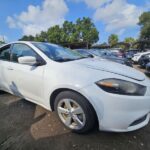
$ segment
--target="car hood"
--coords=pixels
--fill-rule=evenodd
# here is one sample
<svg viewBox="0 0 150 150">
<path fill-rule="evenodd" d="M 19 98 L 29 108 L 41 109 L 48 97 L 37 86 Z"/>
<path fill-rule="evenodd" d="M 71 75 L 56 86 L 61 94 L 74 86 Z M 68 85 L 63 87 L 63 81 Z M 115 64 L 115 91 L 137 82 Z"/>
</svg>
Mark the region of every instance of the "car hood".
<svg viewBox="0 0 150 150">
<path fill-rule="evenodd" d="M 130 78 L 136 80 L 141 81 L 145 80 L 145 75 L 139 71 L 136 70 L 136 69 L 129 67 L 128 67 L 124 65 L 109 61 L 105 60 L 100 60 L 89 58 L 87 59 L 83 59 L 79 61 L 74 61 L 74 63 L 78 63 L 77 64 L 85 66 L 85 67 L 97 70 L 108 72 L 116 74 Z"/>
</svg>

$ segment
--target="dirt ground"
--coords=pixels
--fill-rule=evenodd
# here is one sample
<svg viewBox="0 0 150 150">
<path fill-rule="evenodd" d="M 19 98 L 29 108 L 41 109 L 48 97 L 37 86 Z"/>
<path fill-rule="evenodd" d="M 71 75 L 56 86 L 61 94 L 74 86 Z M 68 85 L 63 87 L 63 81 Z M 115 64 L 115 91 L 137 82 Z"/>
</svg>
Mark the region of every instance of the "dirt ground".
<svg viewBox="0 0 150 150">
<path fill-rule="evenodd" d="M 150 149 L 150 141 L 149 143 L 150 135 L 150 124 L 142 129 L 133 132 L 125 133 L 120 133 L 100 132 L 96 129 L 89 133 L 84 135 L 80 135 L 72 133 L 66 129 L 64 127 L 59 121 L 56 116 L 55 112 L 50 112 L 37 105 L 6 93 L 0 93 L 0 150 L 128 150 L 146 150 Z"/>
</svg>

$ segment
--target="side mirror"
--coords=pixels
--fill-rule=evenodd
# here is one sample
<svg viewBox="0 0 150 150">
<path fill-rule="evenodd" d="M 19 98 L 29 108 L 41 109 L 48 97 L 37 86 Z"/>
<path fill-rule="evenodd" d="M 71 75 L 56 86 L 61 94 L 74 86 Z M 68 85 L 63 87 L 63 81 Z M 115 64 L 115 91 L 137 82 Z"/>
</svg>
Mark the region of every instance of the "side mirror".
<svg viewBox="0 0 150 150">
<path fill-rule="evenodd" d="M 30 66 L 35 65 L 37 64 L 36 58 L 31 56 L 23 56 L 25 57 L 20 57 L 18 58 L 18 62 L 21 64 L 32 65 Z"/>
</svg>

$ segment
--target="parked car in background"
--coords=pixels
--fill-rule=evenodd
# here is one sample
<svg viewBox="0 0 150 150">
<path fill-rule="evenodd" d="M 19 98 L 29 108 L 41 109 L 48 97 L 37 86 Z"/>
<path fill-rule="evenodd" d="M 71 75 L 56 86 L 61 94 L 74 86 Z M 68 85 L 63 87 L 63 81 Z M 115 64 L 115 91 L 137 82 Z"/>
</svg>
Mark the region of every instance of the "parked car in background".
<svg viewBox="0 0 150 150">
<path fill-rule="evenodd" d="M 92 49 L 88 51 L 89 53 L 96 57 L 98 57 L 109 60 L 110 61 L 117 62 L 118 63 L 132 67 L 132 62 L 129 60 L 125 58 L 121 58 L 116 56 L 116 54 L 114 54 L 114 52 L 107 50 Z"/>
<path fill-rule="evenodd" d="M 138 63 L 141 67 L 145 68 L 148 63 L 150 62 L 150 54 L 145 54 L 147 55 L 143 55 L 139 60 Z"/>
<path fill-rule="evenodd" d="M 98 124 L 100 130 L 108 131 L 123 132 L 132 131 L 143 127 L 148 124 L 150 117 L 150 80 L 142 73 L 132 68 L 110 61 L 95 59 L 81 56 L 79 53 L 73 51 L 50 43 L 28 42 L 19 41 L 10 43 L 0 48 L 0 90 L 5 91 L 40 105 L 49 110 L 56 111 L 62 123 L 68 128 L 74 132 L 80 133 L 84 133 L 94 128 Z"/>
<path fill-rule="evenodd" d="M 133 58 L 135 54 L 139 52 L 139 50 L 135 49 L 130 49 L 132 50 L 128 50 L 125 54 L 125 57 L 128 59 L 132 59 Z"/>
<path fill-rule="evenodd" d="M 135 54 L 133 58 L 132 59 L 134 63 L 138 63 L 139 60 L 143 55 L 150 54 L 150 51 L 146 51 L 148 52 L 143 52 Z"/>
<path fill-rule="evenodd" d="M 110 50 L 112 54 L 117 57 L 123 58 L 124 57 L 124 53 L 119 50 L 115 50 L 109 49 L 109 52 Z"/>
<path fill-rule="evenodd" d="M 149 62 L 146 66 L 146 73 L 150 75 L 150 64 Z"/>
</svg>

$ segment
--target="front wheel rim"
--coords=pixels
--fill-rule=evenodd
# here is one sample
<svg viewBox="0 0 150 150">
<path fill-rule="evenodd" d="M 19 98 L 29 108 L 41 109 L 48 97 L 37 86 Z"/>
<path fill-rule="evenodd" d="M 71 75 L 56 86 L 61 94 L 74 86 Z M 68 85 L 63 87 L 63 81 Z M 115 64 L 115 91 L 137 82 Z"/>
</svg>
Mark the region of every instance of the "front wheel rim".
<svg viewBox="0 0 150 150">
<path fill-rule="evenodd" d="M 78 130 L 82 129 L 85 125 L 86 119 L 85 114 L 82 108 L 75 100 L 69 99 L 63 99 L 61 100 L 60 100 L 57 106 L 57 111 L 59 116 L 61 120 L 68 128 Z"/>
</svg>

